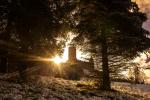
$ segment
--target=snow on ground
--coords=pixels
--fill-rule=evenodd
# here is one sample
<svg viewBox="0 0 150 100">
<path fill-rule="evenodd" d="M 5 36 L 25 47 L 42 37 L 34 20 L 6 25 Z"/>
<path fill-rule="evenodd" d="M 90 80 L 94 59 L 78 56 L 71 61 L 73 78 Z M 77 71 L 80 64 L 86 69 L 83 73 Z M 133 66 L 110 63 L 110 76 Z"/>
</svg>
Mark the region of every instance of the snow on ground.
<svg viewBox="0 0 150 100">
<path fill-rule="evenodd" d="M 113 89 L 120 91 L 120 92 L 132 95 L 136 95 L 134 96 L 138 97 L 139 100 L 143 99 L 146 100 L 144 99 L 149 100 L 150 100 L 150 84 L 135 84 L 120 82 L 113 82 L 112 85 Z"/>
<path fill-rule="evenodd" d="M 110 91 L 112 92 L 97 90 L 95 88 L 95 82 L 91 80 L 85 80 L 77 81 L 65 80 L 60 78 L 48 77 L 35 76 L 31 78 L 31 81 L 27 83 L 23 82 L 23 83 L 11 81 L 6 81 L 4 77 L 8 77 L 10 75 L 1 75 L 0 78 L 0 100 L 137 100 L 146 99 L 139 94 L 139 93 L 143 93 L 144 96 L 147 96 L 146 100 L 147 99 L 148 100 L 150 88 L 149 85 L 133 85 L 126 83 L 120 83 L 114 82 L 112 85 L 112 87 L 119 91 Z M 134 92 L 138 90 L 137 94 L 130 92 L 130 90 Z M 123 93 L 122 91 L 123 89 Z"/>
</svg>

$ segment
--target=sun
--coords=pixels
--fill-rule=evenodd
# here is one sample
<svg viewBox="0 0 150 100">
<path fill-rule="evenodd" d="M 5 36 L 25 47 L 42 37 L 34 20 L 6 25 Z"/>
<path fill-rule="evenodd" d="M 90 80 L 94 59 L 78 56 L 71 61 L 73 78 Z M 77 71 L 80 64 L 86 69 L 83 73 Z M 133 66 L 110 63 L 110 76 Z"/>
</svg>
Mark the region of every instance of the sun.
<svg viewBox="0 0 150 100">
<path fill-rule="evenodd" d="M 51 60 L 54 61 L 56 64 L 60 64 L 62 61 L 62 59 L 58 56 L 55 57 Z"/>
<path fill-rule="evenodd" d="M 55 57 L 50 60 L 54 62 L 57 64 L 63 63 L 67 62 L 68 58 L 68 48 L 66 48 L 68 47 L 64 48 L 64 51 L 62 56 L 61 57 L 57 55 Z"/>
<path fill-rule="evenodd" d="M 57 55 L 54 57 L 53 58 L 49 59 L 50 61 L 53 61 L 54 63 L 56 63 L 56 64 L 64 63 L 68 61 L 68 52 L 69 50 L 68 50 L 68 47 L 66 47 L 64 48 L 64 51 L 63 53 L 62 56 Z M 85 54 L 83 55 L 83 53 L 81 51 L 77 49 L 76 53 L 77 52 L 77 55 L 76 56 L 78 60 L 83 60 L 83 61 L 87 61 L 84 59 L 83 58 L 89 58 L 89 54 Z M 82 58 L 82 57 L 84 57 Z"/>
<path fill-rule="evenodd" d="M 70 45 L 72 41 L 76 36 L 74 33 L 70 32 L 68 32 L 67 37 L 69 38 L 65 44 L 65 47 L 63 51 L 64 51 L 61 57 L 60 55 L 59 57 L 58 53 L 54 58 L 48 59 L 51 61 L 55 62 L 57 64 L 63 63 L 67 62 L 69 58 L 68 57 L 68 53 L 69 49 L 68 51 L 69 45 Z M 83 55 L 81 51 L 77 49 L 76 52 L 77 55 L 76 56 L 78 60 L 82 60 L 82 57 L 85 56 L 87 57 L 87 55 Z M 58 38 L 58 42 L 60 39 L 61 38 Z"/>
<path fill-rule="evenodd" d="M 63 62 L 62 60 L 63 59 L 58 56 L 55 57 L 51 59 L 51 60 L 57 64 L 59 64 Z"/>
</svg>

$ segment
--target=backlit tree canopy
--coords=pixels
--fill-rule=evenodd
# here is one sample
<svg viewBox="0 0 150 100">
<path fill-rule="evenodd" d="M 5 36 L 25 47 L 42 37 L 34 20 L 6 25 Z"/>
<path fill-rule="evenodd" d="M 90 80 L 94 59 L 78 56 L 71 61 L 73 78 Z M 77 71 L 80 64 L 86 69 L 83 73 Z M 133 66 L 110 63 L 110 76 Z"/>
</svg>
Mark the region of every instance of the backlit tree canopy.
<svg viewBox="0 0 150 100">
<path fill-rule="evenodd" d="M 7 24 L 5 26 L 1 25 L 0 32 L 1 39 L 7 44 L 11 41 L 16 47 L 18 52 L 38 55 L 41 56 L 51 56 L 55 54 L 55 52 L 59 51 L 63 44 L 59 42 L 58 37 L 62 38 L 63 37 L 67 37 L 67 33 L 70 31 L 77 33 L 76 41 L 81 44 L 87 44 L 89 49 L 93 51 L 92 53 L 99 55 L 102 60 L 102 65 L 103 77 L 102 88 L 105 90 L 111 90 L 109 72 L 110 57 L 114 56 L 115 58 L 120 57 L 120 59 L 125 58 L 125 59 L 130 58 L 128 59 L 135 57 L 138 53 L 143 51 L 149 48 L 150 44 L 150 39 L 148 38 L 149 32 L 145 31 L 142 27 L 142 23 L 147 19 L 144 13 L 139 12 L 138 6 L 130 0 L 69 0 L 1 0 L 2 7 L 0 5 L 1 13 L 0 11 L 1 16 L 0 17 L 2 22 Z M 26 62 L 21 62 L 22 68 L 20 72 L 22 73 L 26 68 Z M 8 50 L 4 50 L 6 55 L 8 54 Z M 4 57 L 7 58 L 7 56 Z"/>
<path fill-rule="evenodd" d="M 109 79 L 109 69 L 108 60 L 109 62 L 108 56 L 111 55 L 121 56 L 129 58 L 133 57 L 139 53 L 137 52 L 141 52 L 149 47 L 149 38 L 147 38 L 148 32 L 143 29 L 142 28 L 142 24 L 146 19 L 146 15 L 140 12 L 139 13 L 139 9 L 137 5 L 129 0 L 114 0 L 116 1 L 108 0 L 102 0 L 98 1 L 98 0 L 89 1 L 85 0 L 81 0 L 79 4 L 79 14 L 76 14 L 80 16 L 80 22 L 77 26 L 78 32 L 80 33 L 78 39 L 77 37 L 77 40 L 81 40 L 79 38 L 87 38 L 91 43 L 92 44 L 98 45 L 100 49 L 99 54 L 100 52 L 102 57 L 103 75 L 103 86 L 101 86 L 105 89 L 109 89 L 110 88 Z"/>
</svg>

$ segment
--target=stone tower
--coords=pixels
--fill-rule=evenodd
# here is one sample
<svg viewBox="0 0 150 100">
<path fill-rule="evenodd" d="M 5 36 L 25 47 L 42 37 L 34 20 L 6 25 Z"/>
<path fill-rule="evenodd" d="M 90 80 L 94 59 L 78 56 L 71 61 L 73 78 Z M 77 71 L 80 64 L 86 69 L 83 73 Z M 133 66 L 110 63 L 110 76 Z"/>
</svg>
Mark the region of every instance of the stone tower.
<svg viewBox="0 0 150 100">
<path fill-rule="evenodd" d="M 68 49 L 68 61 L 71 62 L 76 62 L 77 61 L 76 54 L 76 47 L 72 46 L 71 45 Z"/>
</svg>

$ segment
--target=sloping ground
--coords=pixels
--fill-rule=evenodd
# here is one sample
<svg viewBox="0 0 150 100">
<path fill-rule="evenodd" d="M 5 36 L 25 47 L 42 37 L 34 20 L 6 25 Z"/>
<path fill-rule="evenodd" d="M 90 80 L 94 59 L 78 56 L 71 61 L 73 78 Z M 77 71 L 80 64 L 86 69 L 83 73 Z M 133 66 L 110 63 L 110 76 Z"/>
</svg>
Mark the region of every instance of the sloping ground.
<svg viewBox="0 0 150 100">
<path fill-rule="evenodd" d="M 121 93 L 116 91 L 108 92 L 104 91 L 96 90 L 94 85 L 97 84 L 90 80 L 74 81 L 61 79 L 59 78 L 47 77 L 35 76 L 31 78 L 31 80 L 32 82 L 25 83 L 9 82 L 2 79 L 7 76 L 7 77 L 10 75 L 1 75 L 0 80 L 0 100 L 138 100 L 138 99 L 141 100 L 142 97 L 135 95 L 127 94 L 125 92 L 121 92 Z M 114 82 L 113 87 L 117 87 L 116 89 L 120 91 L 120 90 L 124 84 L 123 85 L 120 83 L 115 83 Z M 125 86 L 126 86 L 128 87 L 129 86 L 125 84 Z M 121 85 L 120 86 L 120 87 L 117 86 Z M 138 98 L 140 97 L 140 99 Z"/>
<path fill-rule="evenodd" d="M 132 95 L 136 96 L 139 100 L 143 99 L 146 100 L 150 100 L 150 84 L 135 84 L 125 83 L 121 82 L 123 83 L 118 82 L 114 82 L 112 86 L 114 89 L 120 91 L 120 92 Z"/>
</svg>

